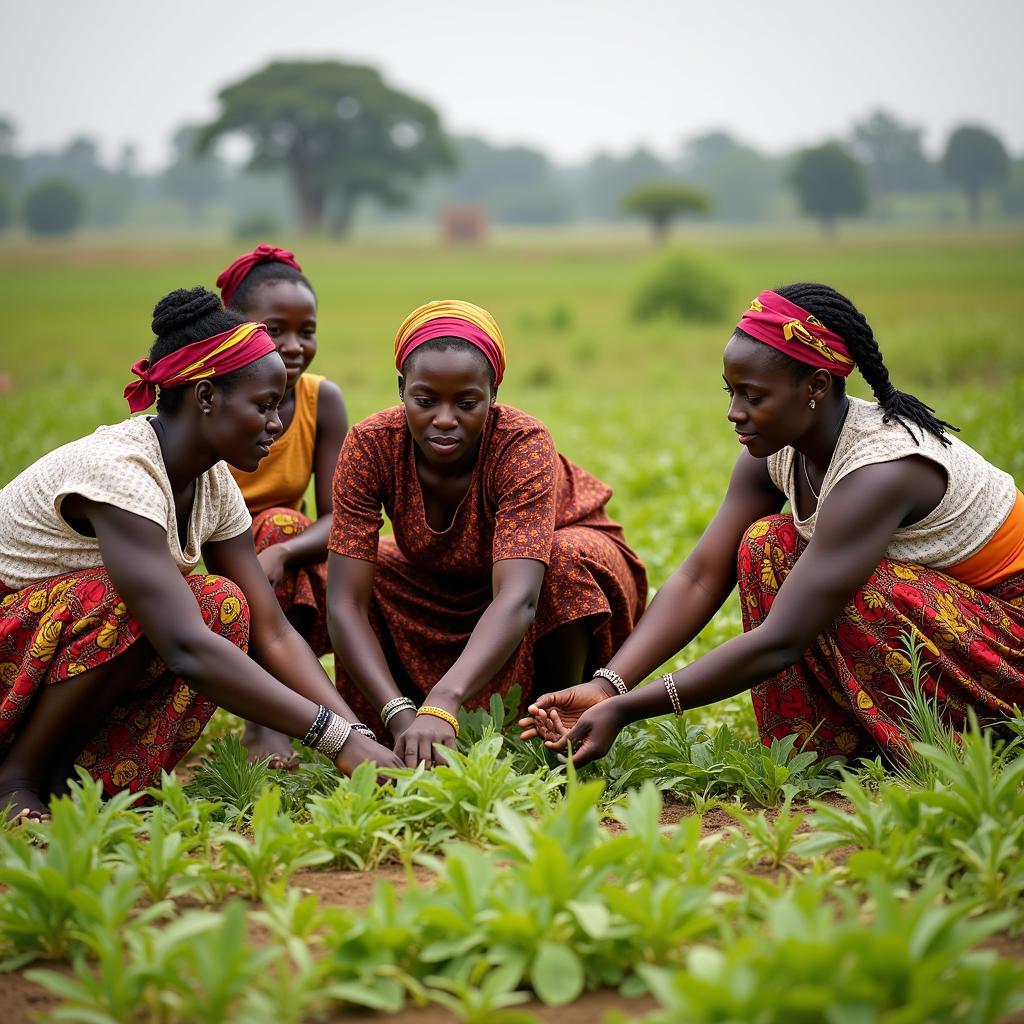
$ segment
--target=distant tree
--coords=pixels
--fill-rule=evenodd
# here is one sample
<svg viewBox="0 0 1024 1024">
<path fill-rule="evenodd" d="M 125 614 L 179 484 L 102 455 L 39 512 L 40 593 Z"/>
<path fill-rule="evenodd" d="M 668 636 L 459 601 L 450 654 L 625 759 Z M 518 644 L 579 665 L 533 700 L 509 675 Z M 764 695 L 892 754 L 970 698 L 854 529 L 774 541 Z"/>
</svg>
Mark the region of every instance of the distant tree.
<svg viewBox="0 0 1024 1024">
<path fill-rule="evenodd" d="M 655 182 L 636 187 L 623 197 L 622 206 L 625 211 L 642 215 L 649 221 L 656 242 L 662 242 L 667 236 L 672 221 L 687 214 L 706 214 L 710 209 L 710 201 L 705 193 L 691 186 L 674 182 Z"/>
<path fill-rule="evenodd" d="M 971 222 L 977 224 L 979 220 L 981 194 L 984 189 L 1004 182 L 1009 175 L 1010 161 L 1002 140 L 982 126 L 964 125 L 955 130 L 949 138 L 942 160 L 943 170 L 948 178 L 964 189 L 967 197 Z"/>
<path fill-rule="evenodd" d="M 74 231 L 81 222 L 83 214 L 83 204 L 79 191 L 68 182 L 58 179 L 50 179 L 41 182 L 31 188 L 24 197 L 22 215 L 25 224 L 31 233 L 38 235 L 54 236 L 65 235 Z"/>
<path fill-rule="evenodd" d="M 623 213 L 621 206 L 622 196 L 631 189 L 648 182 L 660 180 L 670 180 L 673 176 L 672 168 L 645 148 L 639 148 L 622 158 L 600 153 L 587 163 L 577 181 L 576 195 L 580 213 L 586 217 L 599 220 L 608 220 L 621 217 Z"/>
<path fill-rule="evenodd" d="M 18 159 L 15 150 L 16 128 L 10 120 L 0 117 L 0 186 L 5 188 L 12 193 L 19 179 Z"/>
<path fill-rule="evenodd" d="M 1003 211 L 1010 216 L 1019 217 L 1024 214 L 1024 161 L 1019 160 L 1014 162 L 1009 176 L 1002 193 L 1001 204 Z"/>
<path fill-rule="evenodd" d="M 554 167 L 544 153 L 524 146 L 498 147 L 476 137 L 465 137 L 454 140 L 458 169 L 446 181 L 441 193 L 444 202 L 481 204 L 487 207 L 493 220 L 500 223 L 523 224 L 546 224 L 563 222 L 568 219 L 570 204 L 568 195 L 558 180 Z"/>
<path fill-rule="evenodd" d="M 199 223 L 208 204 L 220 198 L 224 193 L 227 170 L 222 160 L 211 151 L 199 156 L 195 153 L 200 130 L 198 125 L 185 124 L 176 131 L 172 140 L 174 157 L 161 176 L 160 184 L 161 190 L 165 195 L 185 204 L 189 221 L 193 224 Z"/>
<path fill-rule="evenodd" d="M 855 155 L 864 162 L 871 190 L 884 197 L 899 192 L 918 191 L 926 188 L 932 183 L 935 173 L 922 148 L 922 129 L 903 124 L 886 112 L 880 110 L 875 112 L 866 120 L 855 125 L 852 134 L 852 145 Z"/>
<path fill-rule="evenodd" d="M 14 218 L 14 202 L 11 194 L 5 186 L 0 185 L 0 232 L 7 230 L 13 224 Z"/>
<path fill-rule="evenodd" d="M 772 203 L 779 196 L 782 185 L 781 162 L 739 142 L 726 132 L 714 131 L 691 139 L 683 144 L 679 170 L 686 181 L 704 190 L 709 197 L 716 218 L 733 221 L 757 221 L 769 216 Z"/>
<path fill-rule="evenodd" d="M 862 167 L 839 143 L 831 142 L 821 146 L 804 150 L 797 154 L 790 176 L 790 181 L 795 190 L 803 212 L 818 219 L 826 235 L 834 234 L 839 217 L 860 215 L 866 207 L 868 196 Z"/>
<path fill-rule="evenodd" d="M 315 62 L 278 62 L 220 91 L 221 115 L 199 133 L 198 150 L 205 153 L 218 137 L 236 133 L 246 136 L 253 145 L 250 170 L 286 169 L 294 189 L 303 225 L 308 229 L 320 228 L 329 214 L 331 231 L 340 235 L 349 229 L 354 208 L 360 197 L 373 197 L 388 207 L 402 205 L 408 200 L 408 186 L 434 169 L 450 167 L 454 160 L 436 112 L 426 103 L 389 87 L 374 68 L 331 61 Z"/>
</svg>

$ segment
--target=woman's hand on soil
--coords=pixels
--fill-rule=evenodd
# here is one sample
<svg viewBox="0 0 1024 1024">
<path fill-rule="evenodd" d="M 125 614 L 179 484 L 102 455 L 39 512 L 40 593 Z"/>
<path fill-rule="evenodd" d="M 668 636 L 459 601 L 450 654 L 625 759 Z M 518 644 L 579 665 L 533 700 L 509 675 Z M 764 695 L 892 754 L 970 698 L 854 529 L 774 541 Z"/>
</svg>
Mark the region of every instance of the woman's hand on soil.
<svg viewBox="0 0 1024 1024">
<path fill-rule="evenodd" d="M 257 554 L 257 558 L 272 588 L 276 588 L 281 582 L 287 567 L 288 553 L 284 544 L 273 544 Z"/>
<path fill-rule="evenodd" d="M 584 712 L 612 696 L 603 680 L 596 679 L 562 690 L 542 695 L 528 709 L 529 717 L 519 719 L 521 730 L 520 740 L 528 740 L 539 736 L 548 747 L 564 748 L 564 743 L 559 742 L 577 723 Z"/>
<path fill-rule="evenodd" d="M 605 755 L 608 751 L 624 724 L 616 706 L 618 702 L 612 700 L 593 706 L 581 716 L 575 727 L 568 731 L 558 742 L 553 745 L 553 749 L 565 748 L 571 745 L 573 766 L 580 767 Z"/>
<path fill-rule="evenodd" d="M 422 763 L 429 767 L 445 763 L 435 746 L 445 746 L 451 749 L 456 749 L 456 736 L 453 728 L 444 720 L 427 715 L 421 715 L 398 737 L 395 747 L 395 754 L 406 767 L 413 768 Z"/>
<path fill-rule="evenodd" d="M 353 730 L 348 737 L 335 761 L 336 767 L 344 774 L 350 777 L 359 764 L 368 761 L 384 768 L 399 768 L 403 766 L 402 760 L 386 747 Z M 378 781 L 385 782 L 385 778 L 379 778 Z"/>
</svg>

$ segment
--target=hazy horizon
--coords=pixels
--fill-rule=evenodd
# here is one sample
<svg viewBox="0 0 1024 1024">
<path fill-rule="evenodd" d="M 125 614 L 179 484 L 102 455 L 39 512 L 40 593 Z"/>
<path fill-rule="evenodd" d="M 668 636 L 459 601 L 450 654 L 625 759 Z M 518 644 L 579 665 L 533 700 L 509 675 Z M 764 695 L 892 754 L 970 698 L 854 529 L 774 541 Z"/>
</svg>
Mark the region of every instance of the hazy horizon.
<svg viewBox="0 0 1024 1024">
<path fill-rule="evenodd" d="M 459 0 L 436 0 L 430 9 L 398 0 L 380 0 L 374 5 L 308 0 L 287 8 L 260 0 L 209 6 L 189 0 L 162 7 L 111 0 L 98 7 L 63 0 L 31 6 L 2 0 L 4 36 L 0 66 L 0 114 L 15 122 L 19 152 L 58 147 L 77 134 L 96 137 L 108 159 L 126 142 L 137 145 L 140 166 L 148 171 L 165 163 L 176 127 L 216 116 L 216 91 L 277 59 L 337 59 L 376 66 L 389 83 L 435 105 L 448 132 L 537 147 L 563 163 L 582 162 L 599 151 L 623 153 L 642 145 L 665 157 L 676 154 L 684 138 L 721 128 L 771 154 L 847 134 L 852 124 L 880 108 L 924 129 L 926 150 L 936 156 L 952 126 L 978 122 L 997 132 L 1014 155 L 1024 155 L 1024 121 L 1017 110 L 1024 83 L 1017 41 L 1024 26 L 1024 6 L 1003 0 L 884 3 L 880 0 L 830 5 L 778 0 L 766 16 L 765 5 L 745 0 L 727 7 L 649 0 L 629 5 L 601 0 L 557 4 L 523 0 L 514 9 Z"/>
</svg>

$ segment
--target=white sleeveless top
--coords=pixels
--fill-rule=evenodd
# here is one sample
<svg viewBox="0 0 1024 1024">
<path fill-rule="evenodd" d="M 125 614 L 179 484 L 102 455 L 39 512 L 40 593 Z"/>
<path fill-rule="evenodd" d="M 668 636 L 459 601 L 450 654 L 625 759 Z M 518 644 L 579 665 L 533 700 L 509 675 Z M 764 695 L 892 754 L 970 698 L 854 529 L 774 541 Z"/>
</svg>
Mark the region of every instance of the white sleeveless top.
<svg viewBox="0 0 1024 1024">
<path fill-rule="evenodd" d="M 240 491 L 225 462 L 219 462 L 197 479 L 185 546 L 179 542 L 174 499 L 157 436 L 147 417 L 142 416 L 99 428 L 90 435 L 55 449 L 27 468 L 0 490 L 0 581 L 15 591 L 44 579 L 103 565 L 97 538 L 77 533 L 60 514 L 63 499 L 73 493 L 123 509 L 159 524 L 166 531 L 168 550 L 182 574 L 192 573 L 199 561 L 203 544 L 229 539 L 247 531 L 252 523 Z"/>
<path fill-rule="evenodd" d="M 936 462 L 946 473 L 947 485 L 944 497 L 930 514 L 912 525 L 896 530 L 884 557 L 943 569 L 968 559 L 986 545 L 1008 518 L 1016 502 L 1017 488 L 1012 476 L 992 465 L 957 437 L 948 435 L 951 445 L 944 445 L 935 435 L 910 425 L 920 437 L 919 445 L 898 422 L 882 423 L 883 411 L 879 405 L 851 397 L 849 411 L 821 487 L 817 506 L 813 514 L 802 521 L 796 514 L 796 475 L 798 464 L 795 448 L 788 447 L 768 457 L 768 470 L 774 485 L 788 498 L 797 530 L 806 542 L 813 536 L 817 514 L 835 485 L 848 474 L 866 465 L 882 463 L 914 455 Z"/>
</svg>

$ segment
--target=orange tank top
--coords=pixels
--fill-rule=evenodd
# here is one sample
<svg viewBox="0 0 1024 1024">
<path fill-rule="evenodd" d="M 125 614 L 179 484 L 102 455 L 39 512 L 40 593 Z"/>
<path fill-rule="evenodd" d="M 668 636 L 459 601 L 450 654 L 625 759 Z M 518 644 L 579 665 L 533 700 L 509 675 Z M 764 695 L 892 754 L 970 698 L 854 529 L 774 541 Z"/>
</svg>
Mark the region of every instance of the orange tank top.
<svg viewBox="0 0 1024 1024">
<path fill-rule="evenodd" d="M 244 472 L 231 467 L 231 473 L 239 485 L 250 513 L 255 515 L 271 507 L 300 508 L 312 475 L 316 440 L 318 394 L 322 376 L 305 373 L 299 377 L 295 387 L 295 406 L 292 420 L 287 428 L 273 443 L 268 454 L 255 472 Z"/>
<path fill-rule="evenodd" d="M 986 590 L 1016 574 L 1024 572 L 1024 496 L 1018 489 L 1015 502 L 1010 514 L 996 533 L 980 550 L 967 559 L 943 570 L 947 574 L 977 589 Z"/>
</svg>

